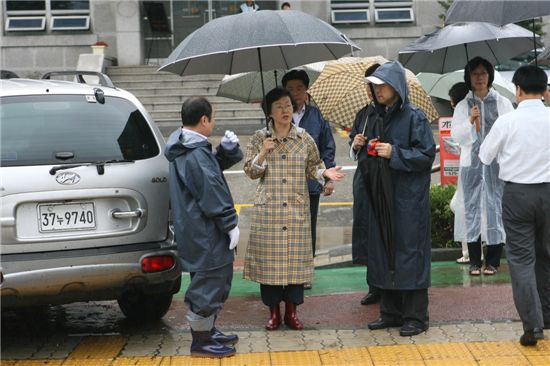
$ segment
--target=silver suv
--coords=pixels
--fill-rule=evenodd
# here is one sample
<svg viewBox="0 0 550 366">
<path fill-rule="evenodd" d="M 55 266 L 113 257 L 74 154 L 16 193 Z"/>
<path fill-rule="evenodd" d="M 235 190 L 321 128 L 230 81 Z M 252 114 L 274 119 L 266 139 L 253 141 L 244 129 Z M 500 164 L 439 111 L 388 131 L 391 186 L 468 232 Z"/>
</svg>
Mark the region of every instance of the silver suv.
<svg viewBox="0 0 550 366">
<path fill-rule="evenodd" d="M 10 79 L 0 81 L 1 155 L 0 202 L 1 254 L 0 292 L 2 308 L 8 308 L 82 301 L 117 299 L 121 309 L 127 317 L 137 319 L 159 319 L 169 310 L 173 294 L 180 290 L 181 268 L 169 224 L 168 163 L 163 155 L 164 142 L 161 134 L 146 110 L 132 94 L 114 87 L 106 75 L 96 74 L 102 85 L 83 85 L 85 72 L 76 72 L 78 82 L 55 80 Z"/>
</svg>

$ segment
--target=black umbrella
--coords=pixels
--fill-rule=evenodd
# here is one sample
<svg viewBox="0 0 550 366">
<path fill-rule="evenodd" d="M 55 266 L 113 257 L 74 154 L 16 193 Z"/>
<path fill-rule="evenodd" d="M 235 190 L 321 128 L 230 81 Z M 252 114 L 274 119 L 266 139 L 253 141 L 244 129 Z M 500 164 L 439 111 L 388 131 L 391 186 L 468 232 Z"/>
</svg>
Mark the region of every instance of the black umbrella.
<svg viewBox="0 0 550 366">
<path fill-rule="evenodd" d="M 262 70 L 283 69 L 287 70 L 305 64 L 339 58 L 359 48 L 340 31 L 318 18 L 299 11 L 265 11 L 250 12 L 218 18 L 206 24 L 185 38 L 169 56 L 165 63 L 159 70 L 172 72 L 182 76 L 204 74 L 233 74 L 258 70 L 262 79 L 262 94 L 265 95 Z"/>
<path fill-rule="evenodd" d="M 535 34 L 534 30 L 535 18 L 547 15 L 550 15 L 550 1 L 546 0 L 492 0 L 488 1 L 472 0 L 455 0 L 446 13 L 445 24 L 450 24 L 460 22 L 488 22 L 501 26 L 526 20 L 532 19 L 533 23 L 533 41 L 535 52 L 535 61 L 537 57 L 536 52 L 537 47 L 535 39 Z"/>
<path fill-rule="evenodd" d="M 395 268 L 394 218 L 393 213 L 394 209 L 393 186 L 389 164 L 389 160 L 378 156 L 372 155 L 368 154 L 360 154 L 360 158 L 358 162 L 358 167 L 363 177 L 371 204 L 379 226 L 380 234 L 385 246 L 389 269 L 393 276 Z M 363 133 L 365 135 L 366 128 L 369 123 L 373 123 L 373 130 L 374 136 L 378 137 L 380 142 L 385 142 L 383 131 L 383 118 L 377 114 L 374 119 L 369 122 L 368 116 Z M 374 108 L 373 104 L 368 108 Z"/>
<path fill-rule="evenodd" d="M 512 24 L 500 27 L 490 23 L 476 22 L 467 22 L 448 25 L 420 37 L 404 48 L 399 51 L 399 61 L 407 68 L 417 73 L 421 72 L 446 73 L 462 69 L 472 56 L 480 56 L 487 60 L 493 65 L 502 63 L 519 54 L 528 51 L 532 48 L 531 37 L 531 32 L 519 26 Z"/>
</svg>

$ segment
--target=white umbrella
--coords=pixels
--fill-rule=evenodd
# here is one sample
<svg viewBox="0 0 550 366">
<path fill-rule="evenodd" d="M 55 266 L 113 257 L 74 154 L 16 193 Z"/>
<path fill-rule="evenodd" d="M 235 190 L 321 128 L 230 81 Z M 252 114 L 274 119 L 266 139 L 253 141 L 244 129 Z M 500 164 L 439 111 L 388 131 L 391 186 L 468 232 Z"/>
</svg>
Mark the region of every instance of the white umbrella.
<svg viewBox="0 0 550 366">
<path fill-rule="evenodd" d="M 444 74 L 426 73 L 423 72 L 416 75 L 425 91 L 431 96 L 446 100 L 450 100 L 448 93 L 449 89 L 456 83 L 464 81 L 464 70 L 460 70 Z M 515 102 L 515 89 L 514 84 L 507 80 L 496 70 L 492 86 L 502 95 L 508 99 L 513 103 Z"/>
<path fill-rule="evenodd" d="M 259 72 L 249 72 L 232 75 L 226 75 L 222 80 L 216 95 L 233 99 L 248 103 L 261 102 L 263 96 L 261 82 L 261 76 Z M 278 69 L 271 71 L 263 71 L 263 77 L 267 89 L 282 85 L 282 78 L 288 70 Z M 308 74 L 311 86 L 323 69 L 325 62 L 318 62 L 299 67 L 294 69 L 302 69 Z"/>
</svg>

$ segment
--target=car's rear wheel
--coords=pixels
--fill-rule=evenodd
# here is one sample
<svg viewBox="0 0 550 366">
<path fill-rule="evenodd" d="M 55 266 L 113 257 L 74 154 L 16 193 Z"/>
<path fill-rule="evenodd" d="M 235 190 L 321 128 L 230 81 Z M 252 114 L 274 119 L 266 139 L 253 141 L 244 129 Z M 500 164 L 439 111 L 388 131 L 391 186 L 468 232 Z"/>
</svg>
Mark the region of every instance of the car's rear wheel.
<svg viewBox="0 0 550 366">
<path fill-rule="evenodd" d="M 131 320 L 157 320 L 162 318 L 166 314 L 170 307 L 172 301 L 173 293 L 146 294 L 140 292 L 128 292 L 118 299 L 119 306 L 125 316 Z"/>
</svg>

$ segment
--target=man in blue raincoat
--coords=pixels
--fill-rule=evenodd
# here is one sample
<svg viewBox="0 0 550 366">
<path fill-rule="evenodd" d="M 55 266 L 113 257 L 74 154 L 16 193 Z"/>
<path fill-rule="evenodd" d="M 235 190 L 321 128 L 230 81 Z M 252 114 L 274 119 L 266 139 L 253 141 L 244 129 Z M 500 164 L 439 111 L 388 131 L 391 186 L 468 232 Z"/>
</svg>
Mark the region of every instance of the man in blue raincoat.
<svg viewBox="0 0 550 366">
<path fill-rule="evenodd" d="M 303 70 L 299 70 L 295 69 L 290 71 L 283 76 L 282 81 L 283 87 L 287 89 L 291 94 L 296 104 L 295 110 L 293 114 L 293 123 L 298 127 L 304 128 L 309 135 L 313 138 L 319 151 L 320 156 L 324 163 L 326 168 L 331 168 L 336 166 L 335 159 L 335 154 L 336 146 L 329 123 L 324 119 L 319 109 L 316 107 L 307 103 L 309 96 L 307 92 L 310 80 L 308 74 Z M 331 195 L 334 189 L 334 184 L 330 181 L 323 186 L 317 180 L 308 180 L 308 185 L 310 201 L 310 208 L 312 247 L 313 256 L 315 256 L 316 248 L 316 229 L 320 196 L 322 192 L 326 196 Z M 306 288 L 311 287 L 310 284 L 306 284 Z"/>
<path fill-rule="evenodd" d="M 181 113 L 183 126 L 170 136 L 166 146 L 165 155 L 170 162 L 170 194 L 172 214 L 179 254 L 184 270 L 190 272 L 191 280 L 185 296 L 185 301 L 188 307 L 187 319 L 191 328 L 192 336 L 191 355 L 202 357 L 221 357 L 230 356 L 235 353 L 234 344 L 238 342 L 238 337 L 234 335 L 226 335 L 215 328 L 214 323 L 217 315 L 229 295 L 233 272 L 234 251 L 239 239 L 238 219 L 230 191 L 222 171 L 242 160 L 243 154 L 239 147 L 237 135 L 227 130 L 214 154 L 208 139 L 214 128 L 215 122 L 211 104 L 205 98 L 191 97 L 183 103 Z"/>
<path fill-rule="evenodd" d="M 366 245 L 370 284 L 382 289 L 380 309 L 380 319 L 367 325 L 370 330 L 400 327 L 400 336 L 413 336 L 427 330 L 429 325 L 428 306 L 428 290 L 430 286 L 431 244 L 430 212 L 429 195 L 431 167 L 435 157 L 435 144 L 429 123 L 423 112 L 409 103 L 405 72 L 401 64 L 395 61 L 383 64 L 370 76 L 366 78 L 374 87 L 378 105 L 376 123 L 381 125 L 370 124 L 365 132 L 366 138 L 360 148 L 369 146 L 377 156 L 387 160 L 387 166 L 389 171 L 390 207 L 383 208 L 392 216 L 393 228 L 390 238 L 391 243 L 387 243 L 387 236 L 383 235 L 386 224 L 374 209 L 374 204 L 370 200 L 366 214 L 369 230 Z M 389 192 L 374 192 L 365 198 L 370 199 Z"/>
</svg>

